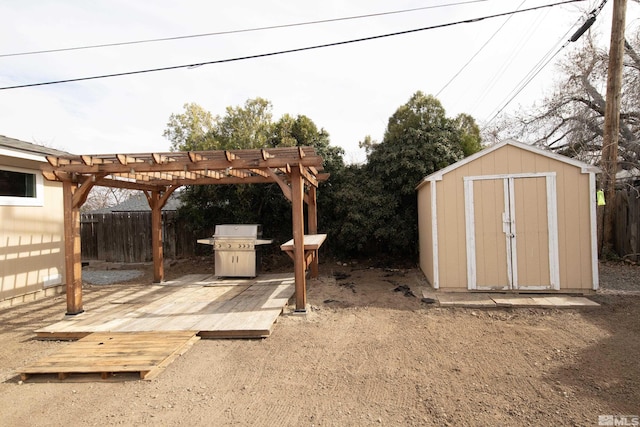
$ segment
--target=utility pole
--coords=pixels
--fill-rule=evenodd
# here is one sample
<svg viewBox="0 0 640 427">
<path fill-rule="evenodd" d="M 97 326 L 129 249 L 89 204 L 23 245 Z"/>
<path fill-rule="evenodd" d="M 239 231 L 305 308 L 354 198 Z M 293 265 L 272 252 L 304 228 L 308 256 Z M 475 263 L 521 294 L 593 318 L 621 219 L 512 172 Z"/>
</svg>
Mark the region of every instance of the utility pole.
<svg viewBox="0 0 640 427">
<path fill-rule="evenodd" d="M 608 69 L 605 114 L 604 122 L 602 156 L 601 163 L 603 171 L 603 185 L 605 193 L 606 203 L 604 214 L 603 241 L 603 254 L 607 255 L 614 250 L 615 240 L 615 189 L 617 168 L 618 146 L 620 123 L 620 108 L 624 46 L 624 32 L 627 0 L 614 0 Z"/>
</svg>

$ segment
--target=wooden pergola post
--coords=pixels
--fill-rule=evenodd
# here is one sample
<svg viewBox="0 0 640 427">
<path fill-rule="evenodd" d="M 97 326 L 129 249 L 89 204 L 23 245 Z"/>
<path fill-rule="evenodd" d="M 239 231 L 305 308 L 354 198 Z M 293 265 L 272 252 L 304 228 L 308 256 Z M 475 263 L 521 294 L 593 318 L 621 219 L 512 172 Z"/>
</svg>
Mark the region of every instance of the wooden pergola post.
<svg viewBox="0 0 640 427">
<path fill-rule="evenodd" d="M 166 204 L 170 196 L 179 186 L 174 185 L 167 188 L 162 191 L 159 189 L 144 192 L 152 212 L 151 218 L 152 222 L 151 226 L 152 230 L 151 234 L 152 238 L 152 252 L 154 267 L 154 283 L 161 283 L 164 279 L 163 237 L 162 228 L 162 209 Z"/>
<path fill-rule="evenodd" d="M 160 193 L 157 191 L 152 191 L 149 201 L 151 209 L 152 229 L 151 235 L 152 237 L 152 246 L 154 283 L 161 283 L 164 279 L 164 266 L 163 249 L 162 226 L 162 215 L 160 203 Z"/>
<path fill-rule="evenodd" d="M 78 185 L 66 180 L 63 183 L 64 226 L 65 267 L 66 285 L 67 315 L 76 315 L 83 312 L 82 287 L 80 225 L 80 212 L 79 207 L 73 205 L 74 195 L 78 189 Z"/>
<path fill-rule="evenodd" d="M 300 167 L 300 166 L 291 167 L 292 216 L 292 224 L 294 251 L 294 264 L 296 312 L 306 312 L 306 288 L 305 265 L 304 242 L 304 187 Z"/>
<path fill-rule="evenodd" d="M 80 208 L 85 201 L 94 183 L 92 176 L 84 178 L 81 187 L 66 176 L 63 182 L 64 236 L 65 260 L 66 290 L 67 308 L 66 315 L 76 315 L 83 312 L 82 291 L 82 273 L 81 250 L 80 223 L 81 219 Z"/>
</svg>

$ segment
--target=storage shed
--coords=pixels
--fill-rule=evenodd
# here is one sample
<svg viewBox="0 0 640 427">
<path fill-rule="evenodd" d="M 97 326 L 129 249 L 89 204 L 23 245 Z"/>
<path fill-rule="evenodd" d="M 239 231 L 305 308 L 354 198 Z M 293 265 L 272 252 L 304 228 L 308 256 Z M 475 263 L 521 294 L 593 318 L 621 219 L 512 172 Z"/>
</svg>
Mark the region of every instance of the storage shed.
<svg viewBox="0 0 640 427">
<path fill-rule="evenodd" d="M 488 291 L 589 292 L 598 288 L 598 270 L 596 218 L 596 186 L 595 175 L 600 169 L 585 163 L 512 140 L 505 140 L 423 178 L 417 187 L 420 267 L 433 288 L 449 291 Z"/>
</svg>

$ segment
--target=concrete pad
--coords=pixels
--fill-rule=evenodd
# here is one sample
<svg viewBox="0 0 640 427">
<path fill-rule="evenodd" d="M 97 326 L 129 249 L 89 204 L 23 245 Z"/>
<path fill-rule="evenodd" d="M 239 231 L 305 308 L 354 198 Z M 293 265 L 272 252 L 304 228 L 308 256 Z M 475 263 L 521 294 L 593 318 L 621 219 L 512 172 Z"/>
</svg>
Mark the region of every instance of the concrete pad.
<svg viewBox="0 0 640 427">
<path fill-rule="evenodd" d="M 498 307 L 527 307 L 550 308 L 577 307 L 588 307 L 599 306 L 599 304 L 584 297 L 563 295 L 558 296 L 548 295 L 536 295 L 524 296 L 520 295 L 516 296 L 502 295 L 497 295 L 492 297 Z"/>
<path fill-rule="evenodd" d="M 550 304 L 555 307 L 595 307 L 600 306 L 600 304 L 589 299 L 584 297 L 574 296 L 566 296 L 548 296 L 540 297 L 540 299 L 544 299 L 546 303 Z"/>
<path fill-rule="evenodd" d="M 500 307 L 525 308 L 559 308 L 582 307 L 596 307 L 600 304 L 581 296 L 562 295 L 526 294 L 481 293 L 459 292 L 442 292 L 429 288 L 422 288 L 422 297 L 437 300 L 440 306 L 447 307 L 485 308 Z"/>
<path fill-rule="evenodd" d="M 488 294 L 474 293 L 439 293 L 434 296 L 436 296 L 441 306 L 446 307 L 460 307 L 479 308 L 496 307 L 495 303 Z"/>
</svg>

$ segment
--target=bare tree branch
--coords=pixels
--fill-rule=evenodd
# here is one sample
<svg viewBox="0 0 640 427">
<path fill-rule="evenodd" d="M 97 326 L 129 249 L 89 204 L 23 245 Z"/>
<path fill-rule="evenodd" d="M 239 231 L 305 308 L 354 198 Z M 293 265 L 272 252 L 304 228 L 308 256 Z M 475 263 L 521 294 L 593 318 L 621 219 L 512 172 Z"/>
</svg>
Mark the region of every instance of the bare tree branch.
<svg viewBox="0 0 640 427">
<path fill-rule="evenodd" d="M 608 51 L 598 46 L 597 39 L 592 34 L 584 40 L 582 48 L 571 53 L 557 66 L 564 77 L 559 81 L 556 88 L 539 106 L 524 110 L 513 117 L 502 117 L 499 124 L 491 130 L 491 139 L 516 138 L 530 143 L 544 146 L 559 153 L 598 164 L 602 145 L 605 102 L 605 94 L 608 60 Z M 626 169 L 640 168 L 640 56 L 638 52 L 640 48 L 640 29 L 626 43 L 626 58 L 623 76 L 623 90 L 621 102 L 619 145 L 620 166 Z"/>
</svg>

